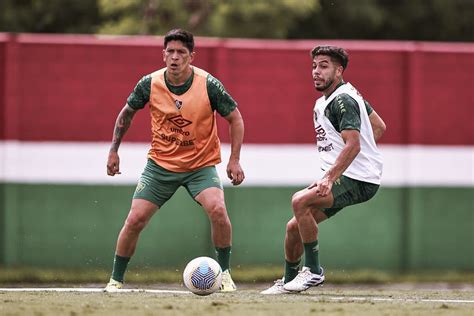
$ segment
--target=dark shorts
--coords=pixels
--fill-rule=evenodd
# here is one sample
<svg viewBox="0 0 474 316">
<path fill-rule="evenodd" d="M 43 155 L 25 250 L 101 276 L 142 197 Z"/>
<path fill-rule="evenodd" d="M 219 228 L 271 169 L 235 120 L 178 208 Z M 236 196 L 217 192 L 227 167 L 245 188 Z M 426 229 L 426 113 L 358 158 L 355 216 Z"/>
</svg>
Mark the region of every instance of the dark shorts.
<svg viewBox="0 0 474 316">
<path fill-rule="evenodd" d="M 189 194 L 194 198 L 203 190 L 212 187 L 216 187 L 222 189 L 222 184 L 216 170 L 215 166 L 211 166 L 188 172 L 173 172 L 165 169 L 158 165 L 153 160 L 149 159 L 137 185 L 133 198 L 136 199 L 144 199 L 153 203 L 160 207 L 175 193 L 180 186 L 185 187 Z"/>
<path fill-rule="evenodd" d="M 334 199 L 334 203 L 332 207 L 323 209 L 323 211 L 328 218 L 334 215 L 342 209 L 347 206 L 361 203 L 367 201 L 373 197 L 376 193 L 380 185 L 365 182 L 349 178 L 345 176 L 341 176 L 333 185 L 332 190 L 331 189 Z"/>
</svg>

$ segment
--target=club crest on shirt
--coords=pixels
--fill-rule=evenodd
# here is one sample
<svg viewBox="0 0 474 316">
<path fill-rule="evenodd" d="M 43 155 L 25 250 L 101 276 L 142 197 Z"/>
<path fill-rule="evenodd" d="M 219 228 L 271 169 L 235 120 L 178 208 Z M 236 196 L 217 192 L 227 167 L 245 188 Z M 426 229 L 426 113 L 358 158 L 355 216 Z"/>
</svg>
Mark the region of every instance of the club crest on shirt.
<svg viewBox="0 0 474 316">
<path fill-rule="evenodd" d="M 183 104 L 183 102 L 179 100 L 175 100 L 175 104 L 177 109 L 180 110 Z"/>
</svg>

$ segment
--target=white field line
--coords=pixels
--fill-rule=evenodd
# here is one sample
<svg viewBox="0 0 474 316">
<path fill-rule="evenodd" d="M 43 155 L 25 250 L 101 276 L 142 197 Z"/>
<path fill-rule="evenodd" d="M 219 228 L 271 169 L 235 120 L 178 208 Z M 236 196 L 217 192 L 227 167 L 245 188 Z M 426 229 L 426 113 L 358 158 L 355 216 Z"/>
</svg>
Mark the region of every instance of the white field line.
<svg viewBox="0 0 474 316">
<path fill-rule="evenodd" d="M 104 292 L 102 288 L 0 288 L 0 292 L 75 292 L 96 293 L 100 293 Z M 142 289 L 122 289 L 119 291 L 111 293 L 106 294 L 125 293 L 147 293 L 168 294 L 193 294 L 189 291 L 169 290 L 164 290 Z"/>
<path fill-rule="evenodd" d="M 432 299 L 410 298 L 387 298 L 383 297 L 349 296 L 325 296 L 320 298 L 321 300 L 344 301 L 374 302 L 412 302 L 441 303 L 451 303 L 470 304 L 474 304 L 474 300 L 460 299 Z M 0 293 L 3 292 L 72 292 L 95 293 L 103 293 L 103 288 L 0 288 Z M 106 293 L 108 294 L 137 293 L 171 294 L 193 294 L 189 291 L 169 290 L 137 289 L 123 289 L 113 293 Z"/>
<path fill-rule="evenodd" d="M 354 296 L 348 297 L 344 297 L 327 297 L 328 299 L 336 301 L 359 301 L 366 302 L 364 301 L 383 302 L 423 302 L 446 303 L 474 303 L 474 300 L 450 299 L 430 299 L 408 298 L 394 298 L 372 297 L 360 297 Z"/>
</svg>

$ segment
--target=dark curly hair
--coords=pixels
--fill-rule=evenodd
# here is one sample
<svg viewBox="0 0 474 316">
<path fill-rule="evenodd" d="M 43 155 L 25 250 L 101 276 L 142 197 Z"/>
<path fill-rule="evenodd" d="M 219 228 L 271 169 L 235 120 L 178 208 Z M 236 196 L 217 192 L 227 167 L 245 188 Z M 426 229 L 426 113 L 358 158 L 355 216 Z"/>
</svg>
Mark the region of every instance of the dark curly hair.
<svg viewBox="0 0 474 316">
<path fill-rule="evenodd" d="M 330 57 L 333 62 L 336 62 L 342 66 L 344 70 L 345 70 L 349 61 L 349 57 L 347 52 L 342 48 L 334 46 L 323 45 L 314 47 L 311 51 L 311 55 L 313 59 L 317 56 L 320 55 L 325 55 L 330 56 Z"/>
</svg>

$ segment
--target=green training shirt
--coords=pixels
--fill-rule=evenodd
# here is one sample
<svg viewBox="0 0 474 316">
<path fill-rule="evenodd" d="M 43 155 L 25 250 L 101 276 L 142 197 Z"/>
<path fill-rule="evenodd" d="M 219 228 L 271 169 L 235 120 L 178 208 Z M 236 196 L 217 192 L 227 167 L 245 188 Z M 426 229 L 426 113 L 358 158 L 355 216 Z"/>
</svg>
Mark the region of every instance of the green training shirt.
<svg viewBox="0 0 474 316">
<path fill-rule="evenodd" d="M 221 82 L 210 74 L 207 75 L 207 90 L 212 110 L 217 112 L 224 117 L 230 114 L 238 105 L 225 89 Z M 152 82 L 151 73 L 141 78 L 128 98 L 127 102 L 129 106 L 136 110 L 141 109 L 149 102 L 151 90 L 151 80 Z M 191 87 L 194 77 L 194 70 L 193 73 L 183 85 L 179 86 L 174 86 L 170 84 L 166 78 L 166 71 L 164 77 L 167 88 L 173 93 L 177 95 L 182 95 Z"/>
<path fill-rule="evenodd" d="M 344 130 L 356 130 L 360 131 L 361 122 L 360 115 L 359 107 L 355 99 L 348 94 L 342 93 L 334 98 L 327 106 L 324 113 L 334 127 L 339 133 Z M 373 112 L 373 108 L 365 99 L 364 101 L 367 113 L 369 115 Z M 341 83 L 337 88 L 344 83 Z"/>
</svg>

